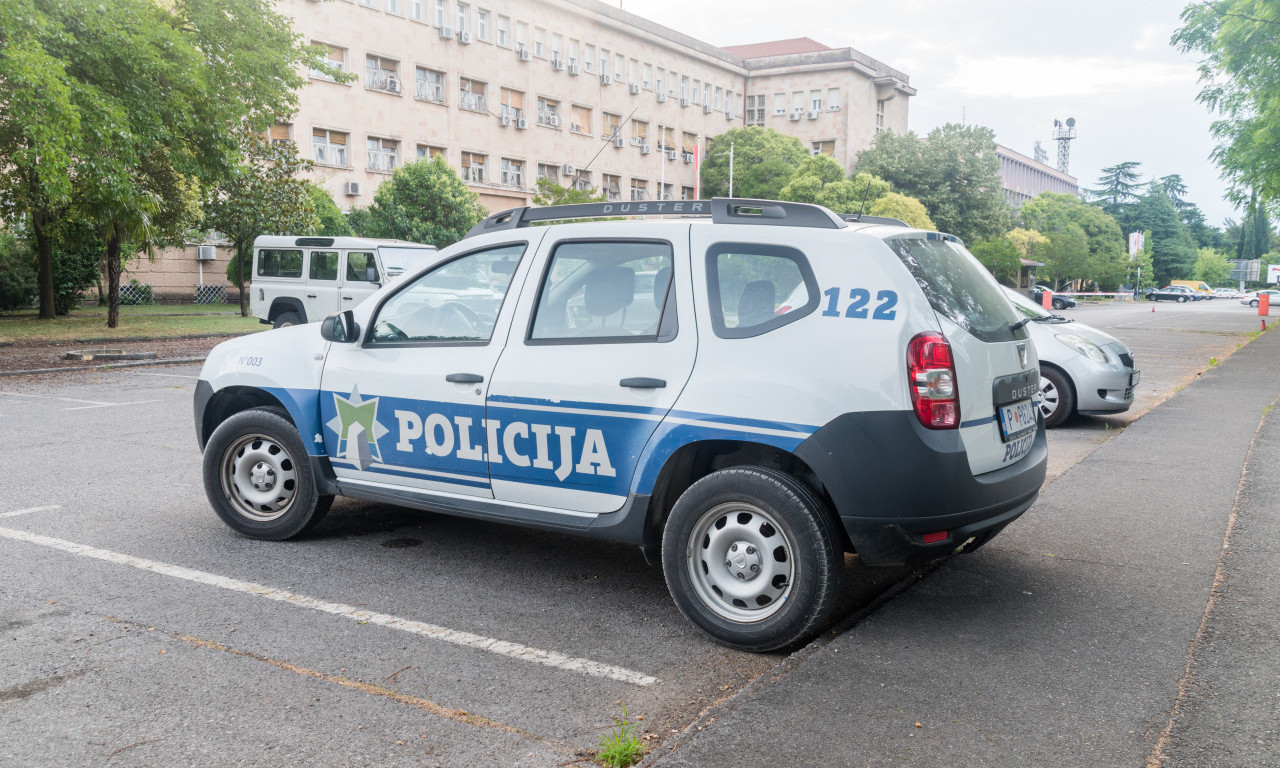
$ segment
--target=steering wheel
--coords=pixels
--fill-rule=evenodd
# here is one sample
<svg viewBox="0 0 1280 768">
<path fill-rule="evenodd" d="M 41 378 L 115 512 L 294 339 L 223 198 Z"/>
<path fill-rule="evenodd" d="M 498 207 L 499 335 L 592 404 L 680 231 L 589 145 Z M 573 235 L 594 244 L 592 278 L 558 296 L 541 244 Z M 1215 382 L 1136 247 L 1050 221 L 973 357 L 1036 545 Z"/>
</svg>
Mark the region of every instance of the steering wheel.
<svg viewBox="0 0 1280 768">
<path fill-rule="evenodd" d="M 459 301 L 448 301 L 435 310 L 434 325 L 434 335 L 448 338 L 467 337 L 477 337 L 484 324 L 480 317 L 469 307 Z"/>
<path fill-rule="evenodd" d="M 392 323 L 385 321 L 380 321 L 375 328 L 374 336 L 376 340 L 383 341 L 405 341 L 409 339 L 408 335 Z"/>
</svg>

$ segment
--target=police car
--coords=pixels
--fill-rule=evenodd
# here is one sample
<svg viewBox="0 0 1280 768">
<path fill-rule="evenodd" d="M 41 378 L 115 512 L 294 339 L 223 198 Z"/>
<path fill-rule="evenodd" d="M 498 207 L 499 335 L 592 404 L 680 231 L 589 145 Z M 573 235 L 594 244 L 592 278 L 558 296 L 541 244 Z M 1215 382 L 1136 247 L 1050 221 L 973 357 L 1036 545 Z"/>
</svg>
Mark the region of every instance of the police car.
<svg viewBox="0 0 1280 768">
<path fill-rule="evenodd" d="M 847 221 L 818 206 L 770 201 L 718 199 L 519 208 L 491 216 L 421 269 L 318 324 L 285 328 L 224 342 L 209 355 L 198 381 L 194 412 L 207 494 L 216 513 L 234 530 L 255 539 L 286 540 L 314 527 L 339 495 L 634 544 L 661 564 L 674 601 L 692 622 L 724 645 L 756 651 L 789 647 L 819 631 L 834 609 L 847 551 L 871 565 L 921 562 L 981 546 L 1034 503 L 1046 472 L 1045 426 L 1034 401 L 1039 381 L 1034 346 L 994 280 L 954 236 L 916 230 L 888 220 Z"/>
</svg>

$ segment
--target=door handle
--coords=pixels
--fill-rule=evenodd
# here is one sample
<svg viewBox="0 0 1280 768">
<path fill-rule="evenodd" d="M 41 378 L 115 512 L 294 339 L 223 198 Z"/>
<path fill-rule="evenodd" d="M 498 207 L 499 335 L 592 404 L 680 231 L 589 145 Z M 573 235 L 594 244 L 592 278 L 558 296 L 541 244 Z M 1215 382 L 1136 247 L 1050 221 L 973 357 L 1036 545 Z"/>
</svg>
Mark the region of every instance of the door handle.
<svg viewBox="0 0 1280 768">
<path fill-rule="evenodd" d="M 619 382 L 620 386 L 630 388 L 641 388 L 648 389 L 665 388 L 667 382 L 661 379 L 646 377 L 634 377 L 623 379 Z"/>
<path fill-rule="evenodd" d="M 307 294 L 306 297 L 309 298 L 317 298 L 317 295 L 315 294 Z"/>
<path fill-rule="evenodd" d="M 453 373 L 445 376 L 447 382 L 467 384 L 481 383 L 485 380 L 482 375 L 467 373 Z"/>
<path fill-rule="evenodd" d="M 353 300 L 354 297 L 348 296 L 344 296 L 341 298 L 345 301 L 348 301 Z"/>
</svg>

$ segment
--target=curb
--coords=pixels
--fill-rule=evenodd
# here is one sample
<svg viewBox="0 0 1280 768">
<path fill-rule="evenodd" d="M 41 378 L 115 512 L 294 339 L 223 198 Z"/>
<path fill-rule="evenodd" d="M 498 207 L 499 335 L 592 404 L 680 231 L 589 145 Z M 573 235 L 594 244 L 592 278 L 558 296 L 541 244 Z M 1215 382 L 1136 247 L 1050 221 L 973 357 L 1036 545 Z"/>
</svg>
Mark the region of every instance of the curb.
<svg viewBox="0 0 1280 768">
<path fill-rule="evenodd" d="M 35 375 L 55 373 L 93 371 L 106 371 L 115 369 L 200 363 L 204 363 L 205 357 L 196 358 L 173 358 L 158 360 L 131 362 L 121 362 L 98 365 L 75 366 L 0 372 L 0 378 L 27 375 Z"/>
<path fill-rule="evenodd" d="M 27 345 L 19 345 L 14 342 L 0 342 L 0 347 L 13 346 L 27 346 L 31 347 L 52 346 L 59 346 L 71 344 L 99 344 L 129 342 L 159 342 L 221 338 L 234 338 L 261 331 L 252 331 L 248 333 L 223 333 L 195 334 L 166 337 L 99 337 L 61 340 L 53 341 L 43 341 Z M 267 330 L 266 326 L 261 330 Z"/>
</svg>

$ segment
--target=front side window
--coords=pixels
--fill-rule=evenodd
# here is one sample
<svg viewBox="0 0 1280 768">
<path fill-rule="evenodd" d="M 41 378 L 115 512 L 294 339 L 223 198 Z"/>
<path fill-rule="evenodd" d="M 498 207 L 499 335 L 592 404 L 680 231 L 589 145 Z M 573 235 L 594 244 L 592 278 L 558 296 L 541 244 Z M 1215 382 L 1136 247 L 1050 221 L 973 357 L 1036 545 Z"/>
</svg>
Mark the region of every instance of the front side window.
<svg viewBox="0 0 1280 768">
<path fill-rule="evenodd" d="M 259 251 L 258 258 L 257 275 L 263 277 L 283 277 L 294 278 L 301 277 L 302 271 L 303 254 L 301 250 L 287 249 L 264 249 Z"/>
<path fill-rule="evenodd" d="M 650 342 L 675 336 L 674 302 L 670 298 L 673 250 L 666 242 L 568 242 L 556 247 L 544 278 L 530 336 L 530 342 L 550 343 L 583 340 L 590 342 Z"/>
<path fill-rule="evenodd" d="M 371 342 L 375 344 L 436 343 L 488 343 L 514 272 L 525 248 L 524 244 L 515 244 L 469 254 L 439 266 L 423 275 L 390 298 L 378 311 L 374 321 Z"/>
<path fill-rule="evenodd" d="M 745 243 L 717 243 L 708 249 L 706 266 L 709 284 L 709 306 L 715 333 L 722 338 L 743 338 L 757 336 L 790 323 L 808 314 L 818 303 L 817 283 L 803 254 L 795 248 L 777 245 Z"/>
<path fill-rule="evenodd" d="M 379 276 L 373 252 L 347 252 L 347 265 L 345 281 L 349 283 L 356 282 L 379 282 Z"/>
</svg>

